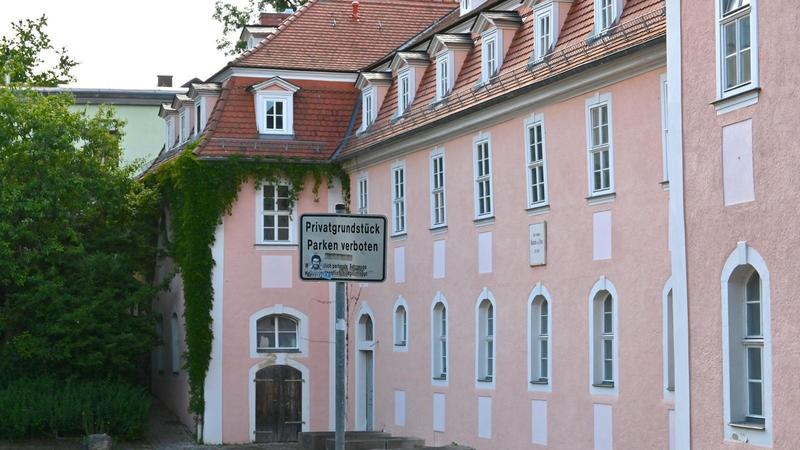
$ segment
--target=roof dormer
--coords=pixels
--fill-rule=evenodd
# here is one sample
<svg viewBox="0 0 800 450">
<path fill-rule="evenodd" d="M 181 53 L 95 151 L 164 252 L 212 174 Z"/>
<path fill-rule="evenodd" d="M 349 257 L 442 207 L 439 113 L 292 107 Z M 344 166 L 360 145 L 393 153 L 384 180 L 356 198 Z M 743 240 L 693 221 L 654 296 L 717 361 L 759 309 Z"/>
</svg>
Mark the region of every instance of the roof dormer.
<svg viewBox="0 0 800 450">
<path fill-rule="evenodd" d="M 439 101 L 443 99 L 448 95 L 455 83 L 455 78 L 459 74 L 465 60 L 474 43 L 470 34 L 465 33 L 461 34 L 437 34 L 431 40 L 427 52 L 431 59 L 435 61 L 436 67 L 436 93 L 434 101 Z"/>
<path fill-rule="evenodd" d="M 551 51 L 558 41 L 560 31 L 564 24 L 574 0 L 527 0 L 525 6 L 529 7 L 533 11 L 532 18 L 532 23 L 534 39 L 534 47 L 533 54 L 531 58 L 532 63 L 540 61 Z"/>
<path fill-rule="evenodd" d="M 594 0 L 594 31 L 595 35 L 600 35 L 605 33 L 614 26 L 615 26 L 622 13 L 624 4 L 624 0 Z"/>
<path fill-rule="evenodd" d="M 178 112 L 176 109 L 172 108 L 171 104 L 165 103 L 160 106 L 158 114 L 165 122 L 165 149 L 168 150 L 174 147 L 176 143 L 175 122 Z"/>
<path fill-rule="evenodd" d="M 480 34 L 481 38 L 481 83 L 485 83 L 495 76 L 501 68 L 506 54 L 511 45 L 514 36 L 522 21 L 517 11 L 488 11 L 480 14 L 476 20 L 472 30 L 473 33 Z"/>
<path fill-rule="evenodd" d="M 485 2 L 485 0 L 460 0 L 460 13 L 462 16 L 472 11 Z"/>
<path fill-rule="evenodd" d="M 293 120 L 293 96 L 301 88 L 279 77 L 274 77 L 250 87 L 254 95 L 257 128 L 259 133 L 263 135 L 294 135 Z"/>
<path fill-rule="evenodd" d="M 391 84 L 392 78 L 391 72 L 360 72 L 356 81 L 356 87 L 362 92 L 362 118 L 360 131 L 364 131 L 376 120 L 378 112 L 380 108 Z"/>
<path fill-rule="evenodd" d="M 187 96 L 194 101 L 193 125 L 194 135 L 199 135 L 205 128 L 210 113 L 213 109 L 221 91 L 221 86 L 216 83 L 191 83 L 188 91 Z"/>
<path fill-rule="evenodd" d="M 430 64 L 430 60 L 426 52 L 416 51 L 410 52 L 397 52 L 391 62 L 389 67 L 397 81 L 397 112 L 396 116 L 399 117 L 407 113 L 414 99 L 415 94 L 423 77 L 424 72 Z"/>
<path fill-rule="evenodd" d="M 181 144 L 187 141 L 191 134 L 191 126 L 194 101 L 186 95 L 182 94 L 176 94 L 171 105 L 171 108 L 177 111 L 178 119 L 177 127 L 178 135 L 178 143 Z"/>
</svg>

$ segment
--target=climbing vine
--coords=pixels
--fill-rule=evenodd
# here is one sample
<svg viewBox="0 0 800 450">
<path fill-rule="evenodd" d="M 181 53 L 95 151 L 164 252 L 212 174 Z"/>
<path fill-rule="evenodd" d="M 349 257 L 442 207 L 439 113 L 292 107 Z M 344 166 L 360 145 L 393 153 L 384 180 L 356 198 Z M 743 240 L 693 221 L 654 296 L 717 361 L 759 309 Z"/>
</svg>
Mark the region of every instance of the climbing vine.
<svg viewBox="0 0 800 450">
<path fill-rule="evenodd" d="M 312 193 L 317 200 L 322 182 L 337 179 L 341 181 L 345 203 L 349 203 L 349 175 L 337 164 L 325 162 L 305 163 L 291 159 L 253 160 L 233 157 L 223 160 L 199 160 L 189 147 L 173 160 L 163 165 L 145 178 L 145 182 L 156 183 L 165 207 L 170 213 L 170 242 L 167 250 L 177 263 L 183 283 L 186 342 L 185 368 L 189 374 L 190 392 L 190 411 L 200 419 L 204 412 L 204 382 L 209 366 L 213 338 L 211 312 L 213 300 L 212 271 L 214 264 L 211 251 L 217 226 L 225 214 L 229 214 L 241 187 L 249 179 L 270 182 L 284 180 L 290 183 L 289 203 L 292 208 L 308 180 L 313 179 Z"/>
</svg>

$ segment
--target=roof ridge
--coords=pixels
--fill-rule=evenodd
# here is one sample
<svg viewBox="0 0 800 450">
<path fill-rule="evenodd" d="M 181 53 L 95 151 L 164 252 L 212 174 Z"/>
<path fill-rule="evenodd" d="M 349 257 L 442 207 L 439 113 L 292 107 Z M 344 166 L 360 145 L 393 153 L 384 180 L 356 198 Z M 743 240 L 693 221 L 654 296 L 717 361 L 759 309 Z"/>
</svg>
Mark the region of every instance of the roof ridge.
<svg viewBox="0 0 800 450">
<path fill-rule="evenodd" d="M 312 6 L 320 0 L 309 0 L 308 2 L 301 6 L 297 10 L 287 17 L 280 23 L 275 31 L 260 41 L 257 45 L 243 53 L 229 63 L 228 66 L 236 65 L 239 62 L 252 54 L 273 40 L 278 35 Z"/>
</svg>

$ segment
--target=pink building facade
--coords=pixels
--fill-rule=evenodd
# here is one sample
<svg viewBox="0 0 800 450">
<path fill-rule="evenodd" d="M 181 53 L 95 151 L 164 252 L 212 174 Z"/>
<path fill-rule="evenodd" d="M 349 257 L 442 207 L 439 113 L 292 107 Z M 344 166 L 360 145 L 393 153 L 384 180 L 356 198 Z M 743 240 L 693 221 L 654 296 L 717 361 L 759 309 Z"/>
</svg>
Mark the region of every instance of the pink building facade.
<svg viewBox="0 0 800 450">
<path fill-rule="evenodd" d="M 386 282 L 348 285 L 348 429 L 383 431 L 426 439 L 427 445 L 464 444 L 479 449 L 639 449 L 738 448 L 741 444 L 793 449 L 799 443 L 790 430 L 795 396 L 789 376 L 800 364 L 790 329 L 795 311 L 788 299 L 797 237 L 775 224 L 798 222 L 782 205 L 792 197 L 786 129 L 766 126 L 776 114 L 791 118 L 786 71 L 774 70 L 779 47 L 766 45 L 791 23 L 767 30 L 757 24 L 779 14 L 781 2 L 715 0 L 698 5 L 672 0 L 413 1 L 402 3 L 365 0 L 356 11 L 349 0 L 310 0 L 260 44 L 160 112 L 172 126 L 154 171 L 196 137 L 204 137 L 195 152 L 199 159 L 279 156 L 316 164 L 340 163 L 350 176 L 350 187 L 333 182 L 315 194 L 310 179 L 294 206 L 288 207 L 286 184 L 249 180 L 218 227 L 214 248 L 214 340 L 198 434 L 207 444 L 294 440 L 297 432 L 333 430 L 333 287 L 326 284 L 299 281 L 297 218 L 304 213 L 333 212 L 349 191 L 351 213 L 386 215 L 389 225 Z M 180 277 L 155 303 L 166 345 L 153 356 L 154 392 L 189 425 L 187 380 L 179 367 L 184 344 Z M 277 411 L 267 405 L 276 398 L 290 406 Z M 173 269 L 165 259 L 159 273 Z"/>
</svg>

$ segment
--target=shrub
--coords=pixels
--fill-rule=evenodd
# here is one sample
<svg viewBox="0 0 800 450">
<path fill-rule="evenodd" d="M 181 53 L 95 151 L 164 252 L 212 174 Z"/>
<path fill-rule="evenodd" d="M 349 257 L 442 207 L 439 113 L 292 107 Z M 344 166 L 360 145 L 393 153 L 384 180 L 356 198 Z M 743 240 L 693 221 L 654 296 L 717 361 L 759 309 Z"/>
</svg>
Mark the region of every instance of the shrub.
<svg viewBox="0 0 800 450">
<path fill-rule="evenodd" d="M 140 437 L 145 428 L 151 398 L 145 390 L 122 383 L 63 381 L 44 378 L 40 379 L 22 379 L 7 383 L 0 390 L 0 438 L 9 439 L 46 435 L 53 436 L 77 436 L 85 434 L 105 432 L 119 440 L 128 440 Z"/>
</svg>

